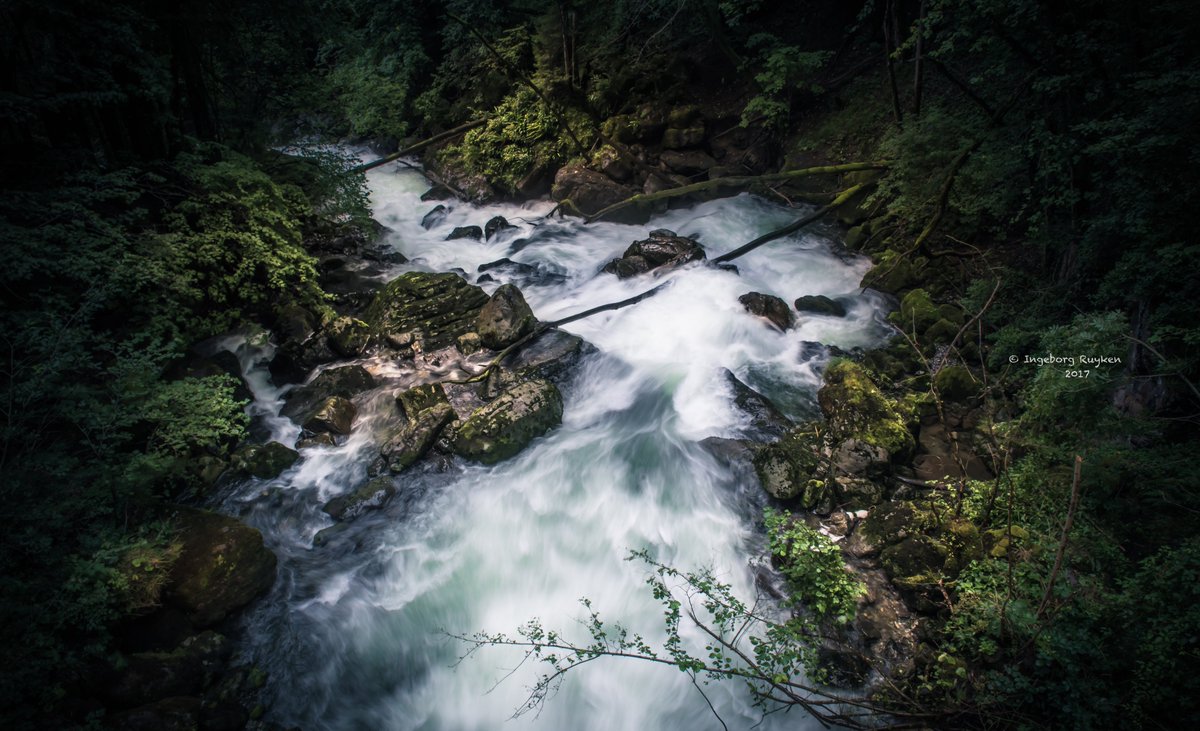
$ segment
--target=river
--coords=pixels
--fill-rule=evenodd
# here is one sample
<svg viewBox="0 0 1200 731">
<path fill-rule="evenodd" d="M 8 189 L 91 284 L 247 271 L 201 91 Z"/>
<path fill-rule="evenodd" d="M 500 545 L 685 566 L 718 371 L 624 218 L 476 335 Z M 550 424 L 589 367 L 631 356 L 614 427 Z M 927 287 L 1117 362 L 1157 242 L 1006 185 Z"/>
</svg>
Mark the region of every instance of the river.
<svg viewBox="0 0 1200 731">
<path fill-rule="evenodd" d="M 811 344 L 872 347 L 886 337 L 886 301 L 857 287 L 870 262 L 845 253 L 821 234 L 798 234 L 769 244 L 736 261 L 739 273 L 694 264 L 657 279 L 649 274 L 623 281 L 597 270 L 654 227 L 697 237 L 712 258 L 799 216 L 798 212 L 746 194 L 666 212 L 644 227 L 554 218 L 534 224 L 553 204 L 453 205 L 445 219 L 427 231 L 419 223 L 434 204 L 418 200 L 428 184 L 419 172 L 393 163 L 368 174 L 375 218 L 391 229 L 387 243 L 411 260 L 386 272 L 464 270 L 474 282 L 478 265 L 505 257 L 541 268 L 542 281 L 521 287 L 536 316 L 545 321 L 634 295 L 664 280 L 670 283 L 660 294 L 631 307 L 599 314 L 565 327 L 596 346 L 566 386 L 563 424 L 509 461 L 490 467 L 460 463 L 424 465 L 398 476 L 398 492 L 383 509 L 364 515 L 323 546 L 313 547 L 314 535 L 334 522 L 320 510 L 324 502 L 364 483 L 384 405 L 409 377 L 403 364 L 361 360 L 382 385 L 355 399 L 361 413 L 346 444 L 302 450 L 302 460 L 274 481 L 251 480 L 231 488 L 220 507 L 260 529 L 280 560 L 277 584 L 241 621 L 240 653 L 269 674 L 263 695 L 268 720 L 307 731 L 353 729 L 485 730 L 502 728 L 595 731 L 721 729 L 705 701 L 682 672 L 636 661 L 603 659 L 572 672 L 541 712 L 512 717 L 541 670 L 512 650 L 491 647 L 456 665 L 466 647 L 445 633 L 511 632 L 531 617 L 583 640 L 581 597 L 589 597 L 601 615 L 652 637 L 662 636 L 662 610 L 644 583 L 644 567 L 624 560 L 630 549 L 643 549 L 683 569 L 710 566 L 744 598 L 754 594 L 752 565 L 764 550 L 760 522 L 764 498 L 753 478 L 724 466 L 698 443 L 707 436 L 735 437 L 747 426 L 722 375 L 722 367 L 775 400 L 790 417 L 812 416 L 826 351 Z M 804 294 L 826 294 L 849 305 L 846 318 L 801 315 L 795 328 L 783 334 L 743 310 L 737 297 L 751 290 L 776 294 L 789 302 Z M 271 346 L 233 340 L 256 398 L 252 408 L 262 428 L 290 446 L 299 429 L 278 415 L 280 391 L 270 383 L 264 364 Z M 760 719 L 743 685 L 727 682 L 704 687 L 730 729 L 748 728 Z M 443 240 L 454 226 L 479 225 L 499 214 L 518 227 L 490 241 Z M 771 715 L 760 728 L 804 728 L 809 721 L 796 713 Z"/>
</svg>

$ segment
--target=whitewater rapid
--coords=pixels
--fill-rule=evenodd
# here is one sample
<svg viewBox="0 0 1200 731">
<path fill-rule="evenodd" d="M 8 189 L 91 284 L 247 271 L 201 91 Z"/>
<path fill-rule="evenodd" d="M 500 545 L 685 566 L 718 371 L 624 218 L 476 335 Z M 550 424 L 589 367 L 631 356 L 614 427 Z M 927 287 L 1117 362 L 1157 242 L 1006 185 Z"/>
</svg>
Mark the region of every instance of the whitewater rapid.
<svg viewBox="0 0 1200 731">
<path fill-rule="evenodd" d="M 343 446 L 305 448 L 298 463 L 274 481 L 249 480 L 230 491 L 221 507 L 258 527 L 280 559 L 279 581 L 242 623 L 241 653 L 269 674 L 264 693 L 267 720 L 308 731 L 368 728 L 457 731 L 507 728 L 590 731 L 721 728 L 704 699 L 678 670 L 609 658 L 573 671 L 541 711 L 512 718 L 542 668 L 521 663 L 519 651 L 492 647 L 456 663 L 467 647 L 446 633 L 507 632 L 532 618 L 584 641 L 582 596 L 602 614 L 652 638 L 662 637 L 662 610 L 644 584 L 645 568 L 624 559 L 635 548 L 685 569 L 710 566 L 744 598 L 754 596 L 752 565 L 762 552 L 760 487 L 711 456 L 698 442 L 709 436 L 737 437 L 748 424 L 735 408 L 722 368 L 769 396 L 794 418 L 812 416 L 826 354 L 814 342 L 846 349 L 874 346 L 885 338 L 887 301 L 857 287 L 870 262 L 840 251 L 835 240 L 813 232 L 786 237 L 739 259 L 737 273 L 695 263 L 658 279 L 649 274 L 622 281 L 598 270 L 655 227 L 695 236 L 713 258 L 797 217 L 797 212 L 745 194 L 663 213 L 643 227 L 544 217 L 552 203 L 477 206 L 454 202 L 442 221 L 426 231 L 420 221 L 435 204 L 419 200 L 429 183 L 414 169 L 392 164 L 369 173 L 374 217 L 390 229 L 385 243 L 410 261 L 384 271 L 381 281 L 407 271 L 462 271 L 474 283 L 479 265 L 506 257 L 539 268 L 541 280 L 519 280 L 537 318 L 547 321 L 668 284 L 659 294 L 628 308 L 598 314 L 565 327 L 595 345 L 566 386 L 563 424 L 516 457 L 493 467 L 436 461 L 398 476 L 397 493 L 382 510 L 364 515 L 323 545 L 314 547 L 316 533 L 334 524 L 320 506 L 365 482 L 385 408 L 404 370 L 375 358 L 360 361 L 383 382 L 355 400 L 361 411 L 353 434 Z M 790 300 L 821 293 L 847 304 L 846 318 L 800 315 L 796 328 L 782 334 L 744 310 L 737 297 L 754 290 Z M 299 430 L 278 414 L 281 392 L 265 375 L 269 344 L 234 341 L 256 399 L 251 409 L 269 435 L 291 445 Z M 704 689 L 730 728 L 747 728 L 761 720 L 743 685 L 724 682 Z M 488 242 L 444 239 L 455 226 L 481 225 L 498 214 L 517 227 Z M 807 727 L 798 713 L 769 716 L 759 729 Z M 484 287 L 490 291 L 508 278 L 501 268 Z"/>
</svg>

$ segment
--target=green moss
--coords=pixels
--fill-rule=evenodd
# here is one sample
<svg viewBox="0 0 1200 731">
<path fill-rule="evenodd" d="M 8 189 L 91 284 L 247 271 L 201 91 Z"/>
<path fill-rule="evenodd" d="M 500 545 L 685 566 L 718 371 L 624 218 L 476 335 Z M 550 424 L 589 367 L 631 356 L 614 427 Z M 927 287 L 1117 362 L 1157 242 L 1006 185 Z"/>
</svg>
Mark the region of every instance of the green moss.
<svg viewBox="0 0 1200 731">
<path fill-rule="evenodd" d="M 825 384 L 818 394 L 818 401 L 836 440 L 840 441 L 851 438 L 885 449 L 893 456 L 910 452 L 914 444 L 903 410 L 892 400 L 884 396 L 861 366 L 849 360 L 839 359 L 831 364 L 825 374 Z"/>
<path fill-rule="evenodd" d="M 973 398 L 979 394 L 979 385 L 972 375 L 969 369 L 961 365 L 950 365 L 941 369 L 934 378 L 934 384 L 938 392 L 943 399 L 951 401 L 965 401 Z"/>
<path fill-rule="evenodd" d="M 777 442 L 760 447 L 752 460 L 761 484 L 768 493 L 777 499 L 788 500 L 799 498 L 802 506 L 807 509 L 813 509 L 823 500 L 827 493 L 820 456 L 822 442 L 819 424 L 806 424 L 790 430 Z"/>
<path fill-rule="evenodd" d="M 495 400 L 472 413 L 457 430 L 452 443 L 452 449 L 457 454 L 487 464 L 494 464 L 516 455 L 531 441 L 561 423 L 563 408 L 562 398 L 557 388 L 548 381 L 535 380 L 519 384 L 501 394 Z"/>
<path fill-rule="evenodd" d="M 900 310 L 889 318 L 908 333 L 922 333 L 940 319 L 940 314 L 937 307 L 932 301 L 928 293 L 923 289 L 914 289 L 906 294 L 901 301 Z"/>
<path fill-rule="evenodd" d="M 927 261 L 924 257 L 909 258 L 891 249 L 885 251 L 878 257 L 876 265 L 864 275 L 861 285 L 884 292 L 896 294 L 911 288 L 924 280 Z"/>
</svg>

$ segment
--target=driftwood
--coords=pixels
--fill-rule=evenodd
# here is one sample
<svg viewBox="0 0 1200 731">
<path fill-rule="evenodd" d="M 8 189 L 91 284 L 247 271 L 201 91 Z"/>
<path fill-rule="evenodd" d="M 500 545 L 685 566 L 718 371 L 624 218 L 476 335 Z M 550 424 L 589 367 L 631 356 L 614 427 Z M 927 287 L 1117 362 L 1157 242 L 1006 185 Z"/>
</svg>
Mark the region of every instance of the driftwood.
<svg viewBox="0 0 1200 731">
<path fill-rule="evenodd" d="M 374 161 L 351 168 L 349 172 L 354 173 L 363 173 L 367 171 L 399 159 L 438 142 L 449 139 L 481 126 L 487 122 L 489 118 L 482 118 L 464 124 L 433 136 L 401 150 Z"/>
<path fill-rule="evenodd" d="M 816 167 L 752 176 L 729 176 L 646 194 L 637 194 L 603 209 L 585 218 L 585 223 L 592 223 L 614 212 L 636 205 L 690 195 L 696 193 L 735 188 L 748 188 L 754 185 L 778 182 L 784 182 L 797 178 L 820 174 L 827 174 L 874 170 L 886 170 L 890 164 L 885 161 L 868 161 Z"/>
</svg>

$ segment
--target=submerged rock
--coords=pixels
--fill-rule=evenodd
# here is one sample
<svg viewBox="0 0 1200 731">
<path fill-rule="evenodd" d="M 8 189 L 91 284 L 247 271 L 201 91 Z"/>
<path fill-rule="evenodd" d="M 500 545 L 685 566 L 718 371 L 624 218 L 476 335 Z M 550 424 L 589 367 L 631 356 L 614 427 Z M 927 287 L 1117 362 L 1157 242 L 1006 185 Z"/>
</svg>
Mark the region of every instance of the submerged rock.
<svg viewBox="0 0 1200 731">
<path fill-rule="evenodd" d="M 458 428 L 450 445 L 455 454 L 487 464 L 494 464 L 516 455 L 533 440 L 561 423 L 563 408 L 562 395 L 553 384 L 544 380 L 531 380 L 512 387 L 501 394 L 494 400 L 473 412 Z"/>
<path fill-rule="evenodd" d="M 756 292 L 750 292 L 739 297 L 739 301 L 748 312 L 766 319 L 780 331 L 785 331 L 793 326 L 795 320 L 794 315 L 785 301 L 778 297 L 772 295 Z"/>
<path fill-rule="evenodd" d="M 780 438 L 794 425 L 771 400 L 756 391 L 741 381 L 729 369 L 722 369 L 725 381 L 732 391 L 734 403 L 750 420 L 747 436 L 753 441 L 763 441 Z"/>
<path fill-rule="evenodd" d="M 501 364 L 507 371 L 513 373 L 517 379 L 524 380 L 535 378 L 560 382 L 585 354 L 595 351 L 595 347 L 581 338 L 554 327 L 545 331 L 505 358 Z"/>
<path fill-rule="evenodd" d="M 424 350 L 429 351 L 453 345 L 459 336 L 474 330 L 479 310 L 488 300 L 488 295 L 480 288 L 468 283 L 453 273 L 432 274 L 419 272 L 409 272 L 388 283 L 376 296 L 364 316 L 374 335 L 384 340 L 418 338 L 423 344 Z"/>
<path fill-rule="evenodd" d="M 515 285 L 506 284 L 499 287 L 478 314 L 476 329 L 483 345 L 491 349 L 499 350 L 515 342 L 532 331 L 536 323 L 536 319 L 520 291 Z"/>
<path fill-rule="evenodd" d="M 619 259 L 615 259 L 606 264 L 602 271 L 615 274 L 622 279 L 663 267 L 674 267 L 693 261 L 703 260 L 706 256 L 703 248 L 693 239 L 680 236 L 666 229 L 659 229 L 651 232 L 647 239 L 636 241 L 630 245 Z"/>
<path fill-rule="evenodd" d="M 515 229 L 516 227 L 511 225 L 503 216 L 495 216 L 486 222 L 483 228 L 484 236 L 484 240 L 489 240 L 503 231 Z"/>
<path fill-rule="evenodd" d="M 448 210 L 446 206 L 442 204 L 438 204 L 423 217 L 420 224 L 423 229 L 428 230 L 440 224 L 445 219 L 448 214 Z"/>
<path fill-rule="evenodd" d="M 176 514 L 182 548 L 178 560 L 172 565 L 166 596 L 168 601 L 183 610 L 196 627 L 210 627 L 244 606 L 269 589 L 274 582 L 276 571 L 276 556 L 264 546 L 262 533 L 234 519 L 215 513 L 181 507 Z"/>
</svg>

